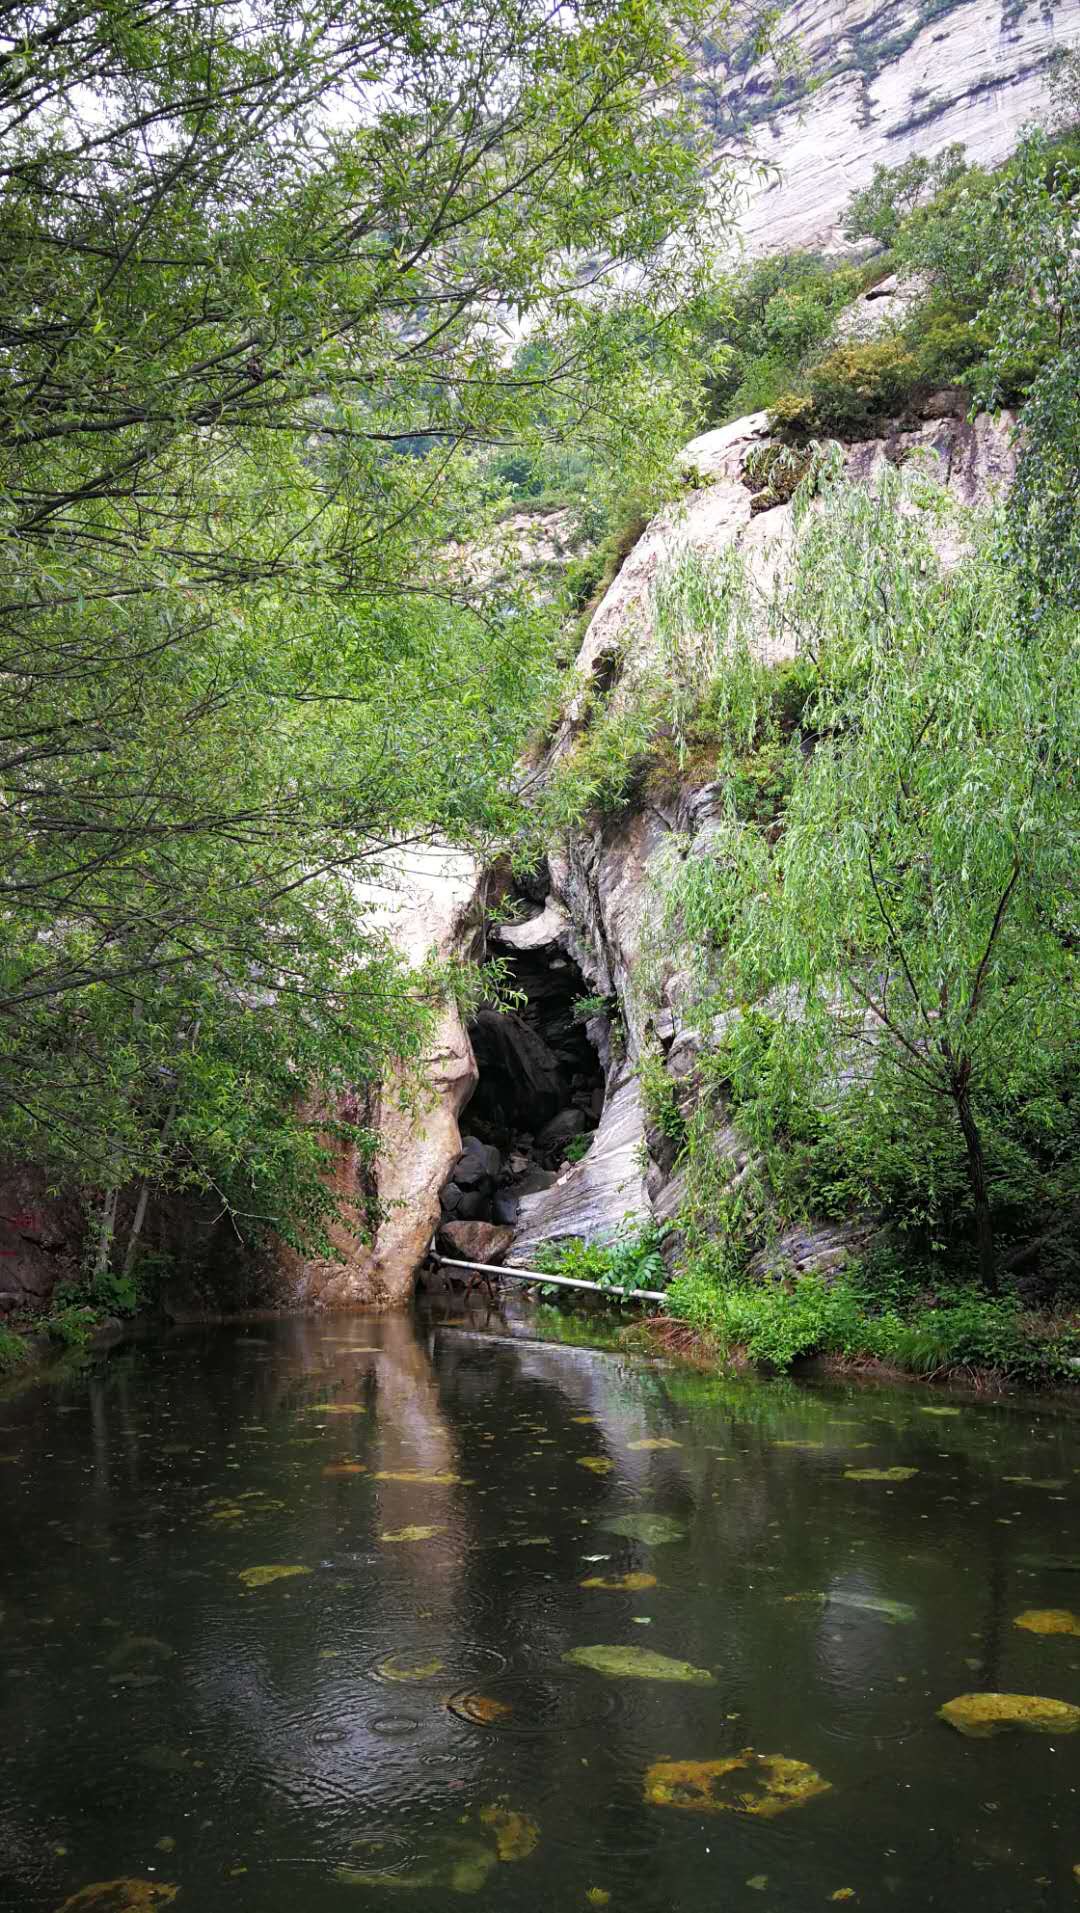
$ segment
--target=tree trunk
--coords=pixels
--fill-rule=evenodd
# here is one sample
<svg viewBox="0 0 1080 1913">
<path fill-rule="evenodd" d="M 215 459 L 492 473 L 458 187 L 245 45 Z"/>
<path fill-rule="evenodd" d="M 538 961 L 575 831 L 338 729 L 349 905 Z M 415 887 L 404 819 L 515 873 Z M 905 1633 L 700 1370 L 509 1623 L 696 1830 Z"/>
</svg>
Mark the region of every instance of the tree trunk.
<svg viewBox="0 0 1080 1913">
<path fill-rule="evenodd" d="M 102 1209 L 94 1268 L 95 1277 L 103 1276 L 110 1264 L 114 1238 L 119 1194 L 119 1189 L 113 1185 L 106 1193 Z"/>
<path fill-rule="evenodd" d="M 966 1085 L 953 1090 L 954 1100 L 966 1147 L 968 1177 L 973 1199 L 981 1280 L 990 1292 L 997 1292 L 998 1280 L 993 1231 L 981 1135 L 974 1117 Z"/>
</svg>

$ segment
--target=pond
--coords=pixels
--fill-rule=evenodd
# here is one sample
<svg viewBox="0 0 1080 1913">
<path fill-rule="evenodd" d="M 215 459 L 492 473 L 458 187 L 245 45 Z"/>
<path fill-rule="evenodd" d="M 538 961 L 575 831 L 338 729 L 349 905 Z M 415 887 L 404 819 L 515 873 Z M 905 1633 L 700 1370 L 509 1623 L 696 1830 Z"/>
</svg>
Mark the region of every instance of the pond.
<svg viewBox="0 0 1080 1913">
<path fill-rule="evenodd" d="M 525 1315 L 489 1334 L 428 1316 L 256 1322 L 147 1341 L 0 1401 L 0 1908 L 115 1912 L 174 1903 L 180 1913 L 344 1913 L 366 1907 L 632 1913 L 794 1913 L 836 1902 L 867 1908 L 1074 1909 L 1080 1892 L 1079 1719 L 1080 1611 L 1080 1423 L 1031 1401 L 965 1400 L 935 1392 L 713 1377 L 538 1338 Z M 1000 1692 L 1067 1702 L 997 1736 L 959 1731 L 938 1710 L 959 1696 Z"/>
</svg>

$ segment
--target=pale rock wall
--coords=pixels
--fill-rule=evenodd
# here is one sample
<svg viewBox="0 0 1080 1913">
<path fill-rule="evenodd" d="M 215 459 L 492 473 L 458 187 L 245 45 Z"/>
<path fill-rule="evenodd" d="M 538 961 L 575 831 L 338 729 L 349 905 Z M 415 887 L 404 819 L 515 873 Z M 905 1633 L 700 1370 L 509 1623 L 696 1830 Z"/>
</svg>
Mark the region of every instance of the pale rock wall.
<svg viewBox="0 0 1080 1913">
<path fill-rule="evenodd" d="M 476 1085 L 477 1071 L 468 1034 L 456 1007 L 443 1010 L 421 1071 L 425 1088 L 420 1091 L 391 1081 L 383 1086 L 377 1116 L 381 1145 L 374 1171 L 375 1190 L 385 1217 L 371 1242 L 364 1241 L 365 1176 L 354 1149 L 341 1149 L 332 1183 L 341 1200 L 341 1216 L 330 1233 L 340 1258 L 282 1256 L 291 1301 L 297 1306 L 327 1308 L 392 1308 L 406 1305 L 439 1216 L 439 1192 L 462 1145 L 457 1118 Z M 470 855 L 437 847 L 411 847 L 399 855 L 388 888 L 363 891 L 361 898 L 373 922 L 388 929 L 400 954 L 416 968 L 433 952 L 441 958 L 464 950 L 470 941 L 480 882 L 480 868 Z"/>
<path fill-rule="evenodd" d="M 707 855 L 720 792 L 709 786 L 679 790 L 669 801 L 650 800 L 578 831 L 563 850 L 549 858 L 553 901 L 549 919 L 600 994 L 617 996 L 626 1033 L 626 1064 L 609 1089 L 609 1101 L 593 1152 L 555 1188 L 530 1199 L 509 1260 L 524 1266 L 541 1241 L 558 1236 L 609 1237 L 627 1213 L 667 1224 L 675 1218 L 682 1191 L 663 1138 L 649 1132 L 632 1076 L 633 1063 L 647 1039 L 662 1049 L 670 1078 L 692 1103 L 697 1038 L 681 1019 L 687 981 L 673 967 L 664 981 L 662 1010 L 647 1023 L 633 983 L 646 949 L 649 871 L 676 832 L 687 856 Z M 591 622 L 576 663 L 582 682 L 616 667 L 620 673 L 612 697 L 632 697 L 635 674 L 660 664 L 651 607 L 657 574 L 684 548 L 714 554 L 732 546 L 742 552 L 755 582 L 765 591 L 791 554 L 796 534 L 791 504 L 751 514 L 751 490 L 740 476 L 747 453 L 767 437 L 767 417 L 760 413 L 703 435 L 684 448 L 682 463 L 696 484 L 685 500 L 660 512 L 634 547 Z M 928 418 L 914 429 L 843 448 L 850 477 L 873 484 L 885 467 L 916 459 L 968 506 L 981 506 L 1007 485 L 1014 469 L 1013 420 L 949 416 Z M 835 1266 L 851 1246 L 852 1231 L 824 1225 L 791 1230 L 779 1246 L 788 1267 L 821 1269 Z M 735 1179 L 747 1171 L 746 1150 L 731 1124 L 719 1128 L 714 1145 Z M 578 697 L 553 745 L 549 767 L 570 749 L 584 716 Z M 956 548 L 940 546 L 944 561 L 956 558 Z M 647 1153 L 648 1167 L 642 1195 L 640 1176 Z"/>
<path fill-rule="evenodd" d="M 814 76 L 817 88 L 790 105 L 765 108 L 776 78 L 773 67 L 751 68 L 730 91 L 736 115 L 754 101 L 760 114 L 745 148 L 750 156 L 776 170 L 766 184 L 749 187 L 737 225 L 751 254 L 836 245 L 847 200 L 871 180 L 876 165 L 896 166 L 913 154 L 934 155 L 953 142 L 965 145 L 969 160 L 993 166 L 1008 157 L 1025 125 L 1047 118 L 1047 67 L 1054 50 L 1080 44 L 1080 0 L 1014 7 L 996 0 L 975 0 L 953 6 L 908 0 L 799 0 L 784 11 L 783 29 Z"/>
</svg>

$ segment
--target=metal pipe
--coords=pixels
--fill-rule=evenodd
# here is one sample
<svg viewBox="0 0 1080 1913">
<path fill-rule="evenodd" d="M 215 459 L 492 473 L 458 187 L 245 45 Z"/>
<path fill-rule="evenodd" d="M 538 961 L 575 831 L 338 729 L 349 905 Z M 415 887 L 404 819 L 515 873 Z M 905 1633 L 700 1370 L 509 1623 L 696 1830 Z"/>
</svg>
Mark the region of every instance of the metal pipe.
<svg viewBox="0 0 1080 1913">
<path fill-rule="evenodd" d="M 435 1258 L 442 1266 L 502 1277 L 509 1276 L 523 1280 L 590 1291 L 604 1295 L 612 1295 L 661 1303 L 666 1299 L 663 1292 L 624 1289 L 620 1287 L 611 1287 L 577 1278 L 570 1278 L 503 1265 L 493 1265 L 448 1258 L 436 1252 Z"/>
</svg>

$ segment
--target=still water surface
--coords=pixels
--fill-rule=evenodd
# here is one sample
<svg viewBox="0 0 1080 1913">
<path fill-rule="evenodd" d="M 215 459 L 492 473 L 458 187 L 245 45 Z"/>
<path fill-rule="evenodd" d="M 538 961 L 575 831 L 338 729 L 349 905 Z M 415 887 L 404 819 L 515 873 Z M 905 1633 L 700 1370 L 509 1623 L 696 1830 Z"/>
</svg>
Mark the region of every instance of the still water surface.
<svg viewBox="0 0 1080 1913">
<path fill-rule="evenodd" d="M 972 1690 L 1000 1689 L 1080 1703 L 1080 1638 L 1017 1629 L 1023 1610 L 1080 1607 L 1080 1424 L 1032 1403 L 960 1402 L 937 1393 L 704 1378 L 589 1350 L 490 1338 L 421 1318 L 251 1324 L 148 1343 L 0 1404 L 0 1908 L 57 1910 L 93 1882 L 142 1881 L 134 1897 L 75 1898 L 75 1907 L 173 1904 L 179 1913 L 347 1913 L 384 1906 L 632 1913 L 804 1913 L 815 1906 L 1025 1913 L 1080 1904 L 1080 1733 L 965 1739 L 935 1717 L 943 1701 Z M 687 1679 L 626 1677 L 565 1657 L 592 1647 L 647 1650 Z M 787 1778 L 797 1803 L 773 1815 L 732 1809 L 778 1801 L 767 1785 Z M 665 1764 L 743 1759 L 746 1766 L 681 1773 Z M 850 1471 L 898 1468 L 903 1478 L 859 1480 Z"/>
</svg>

